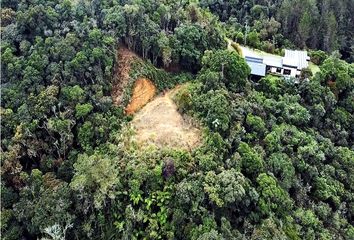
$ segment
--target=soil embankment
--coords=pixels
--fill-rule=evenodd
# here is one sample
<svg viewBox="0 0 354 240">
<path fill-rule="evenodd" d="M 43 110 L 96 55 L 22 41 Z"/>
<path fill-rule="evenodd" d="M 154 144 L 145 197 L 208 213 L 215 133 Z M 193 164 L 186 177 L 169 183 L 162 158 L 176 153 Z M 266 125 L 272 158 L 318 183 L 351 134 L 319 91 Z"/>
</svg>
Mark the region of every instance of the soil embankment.
<svg viewBox="0 0 354 240">
<path fill-rule="evenodd" d="M 122 102 L 124 93 L 124 89 L 127 87 L 129 79 L 129 74 L 131 67 L 131 63 L 135 60 L 133 59 L 138 59 L 138 56 L 134 53 L 128 49 L 122 46 L 121 45 L 117 51 L 116 58 L 116 60 L 117 64 L 115 68 L 113 83 L 112 89 L 112 93 L 113 103 L 116 105 L 120 105 Z"/>
<path fill-rule="evenodd" d="M 133 114 L 141 108 L 147 103 L 155 96 L 156 92 L 156 88 L 154 84 L 148 79 L 144 78 L 136 79 L 133 89 L 132 97 L 129 104 L 127 106 L 125 110 L 126 114 L 130 115 Z"/>
</svg>

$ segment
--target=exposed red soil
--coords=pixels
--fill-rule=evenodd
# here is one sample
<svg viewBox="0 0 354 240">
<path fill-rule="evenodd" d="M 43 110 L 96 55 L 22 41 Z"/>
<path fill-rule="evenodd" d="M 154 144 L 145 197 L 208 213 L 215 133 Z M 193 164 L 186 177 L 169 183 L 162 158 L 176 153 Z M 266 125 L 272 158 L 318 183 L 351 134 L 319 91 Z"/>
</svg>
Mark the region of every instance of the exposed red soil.
<svg viewBox="0 0 354 240">
<path fill-rule="evenodd" d="M 126 114 L 130 115 L 133 114 L 147 103 L 155 96 L 156 92 L 156 88 L 154 84 L 149 80 L 145 78 L 140 78 L 135 81 L 133 91 L 132 97 L 130 102 L 126 108 L 125 110 Z"/>
</svg>

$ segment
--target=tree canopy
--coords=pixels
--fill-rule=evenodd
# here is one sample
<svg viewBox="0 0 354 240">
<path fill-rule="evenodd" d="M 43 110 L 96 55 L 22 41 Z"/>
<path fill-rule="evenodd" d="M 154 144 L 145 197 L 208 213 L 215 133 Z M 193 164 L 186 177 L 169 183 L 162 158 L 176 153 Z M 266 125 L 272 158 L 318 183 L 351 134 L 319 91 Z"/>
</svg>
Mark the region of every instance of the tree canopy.
<svg viewBox="0 0 354 240">
<path fill-rule="evenodd" d="M 354 239 L 354 79 L 353 52 L 353 1 L 314 0 L 250 1 L 242 0 L 159 1 L 146 0 L 119 1 L 1 0 L 1 17 L 1 235 L 3 239 L 275 239 Z M 124 109 L 129 101 L 134 81 L 142 77 L 151 79 L 160 95 L 175 86 L 173 100 L 182 117 L 196 125 L 204 133 L 199 146 L 188 150 L 150 146 L 142 150 L 135 141 L 130 122 L 134 116 L 126 115 Z M 312 76 L 305 71 L 299 82 L 270 75 L 258 80 L 250 76 L 250 69 L 241 55 L 227 49 L 227 38 L 270 52 L 280 53 L 283 47 L 309 48 L 312 61 L 320 66 L 318 72 Z M 112 95 L 113 87 L 124 80 L 117 72 L 124 72 L 129 78 L 121 104 L 115 104 Z M 124 49 L 134 55 L 129 67 L 122 67 L 117 49 Z"/>
</svg>

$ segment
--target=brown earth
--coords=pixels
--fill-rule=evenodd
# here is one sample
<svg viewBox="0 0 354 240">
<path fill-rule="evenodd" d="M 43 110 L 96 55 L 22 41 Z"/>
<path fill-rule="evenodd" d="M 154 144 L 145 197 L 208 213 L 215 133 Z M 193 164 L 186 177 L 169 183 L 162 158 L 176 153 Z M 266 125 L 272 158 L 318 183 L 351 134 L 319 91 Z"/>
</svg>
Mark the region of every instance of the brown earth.
<svg viewBox="0 0 354 240">
<path fill-rule="evenodd" d="M 168 92 L 161 96 L 159 96 L 144 106 L 140 111 L 136 113 L 132 122 L 132 125 L 136 133 L 133 138 L 140 146 L 153 145 L 160 147 L 176 148 L 190 150 L 201 143 L 201 131 L 195 127 L 193 127 L 191 123 L 184 119 L 181 114 L 177 111 L 177 107 L 171 98 L 177 90 L 175 89 Z"/>
<path fill-rule="evenodd" d="M 157 90 L 153 83 L 148 79 L 144 78 L 140 78 L 135 81 L 133 89 L 131 101 L 127 106 L 125 110 L 127 114 L 135 114 L 132 125 L 136 133 L 133 138 L 140 146 L 153 145 L 160 147 L 176 148 L 190 150 L 201 143 L 201 131 L 197 128 L 192 126 L 191 122 L 187 120 L 177 111 L 177 107 L 172 100 L 173 95 L 177 92 L 178 87 L 150 101 L 155 95 Z M 113 102 L 117 105 L 121 105 L 123 100 L 124 90 L 128 86 L 129 78 L 129 73 L 131 69 L 131 63 L 139 57 L 126 48 L 122 46 L 117 50 L 117 63 L 114 74 L 114 79 L 112 93 Z"/>
<path fill-rule="evenodd" d="M 120 105 L 123 99 L 123 94 L 124 90 L 128 83 L 129 78 L 130 66 L 134 59 L 138 58 L 138 56 L 134 53 L 125 47 L 121 45 L 117 51 L 116 58 L 117 63 L 114 72 L 114 77 L 113 82 L 112 93 L 113 103 L 116 105 Z"/>
<path fill-rule="evenodd" d="M 149 80 L 145 78 L 140 78 L 135 81 L 133 89 L 132 97 L 130 102 L 126 108 L 125 110 L 126 114 L 130 115 L 134 113 L 142 107 L 147 103 L 155 96 L 156 92 L 156 88 L 154 84 Z"/>
</svg>

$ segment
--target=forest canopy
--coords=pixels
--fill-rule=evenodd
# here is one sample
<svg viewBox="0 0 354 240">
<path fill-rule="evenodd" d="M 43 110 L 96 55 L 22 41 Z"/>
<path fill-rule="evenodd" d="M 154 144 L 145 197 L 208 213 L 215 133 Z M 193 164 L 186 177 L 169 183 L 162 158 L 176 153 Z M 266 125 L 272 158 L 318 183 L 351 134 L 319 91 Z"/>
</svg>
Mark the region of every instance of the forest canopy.
<svg viewBox="0 0 354 240">
<path fill-rule="evenodd" d="M 97 1 L 79 0 L 1 0 L 1 235 L 3 239 L 216 239 L 354 239 L 354 105 L 353 0 L 242 1 L 202 0 L 198 1 L 108 0 Z M 126 48 L 140 58 L 130 66 L 129 77 L 149 77 L 161 93 L 178 85 L 179 89 L 174 100 L 180 114 L 197 123 L 203 132 L 203 143 L 190 151 L 180 149 L 150 147 L 142 150 L 132 141 L 133 130 L 129 127 L 132 117 L 125 114 L 124 103 L 116 106 L 112 98 L 112 87 L 121 80 L 114 75 L 119 69 L 117 51 L 121 48 Z M 227 39 L 269 52 L 281 53 L 284 48 L 308 49 L 313 63 L 319 65 L 319 71 L 298 81 L 271 75 L 258 79 L 252 77 L 250 67 L 236 51 L 227 50 Z"/>
</svg>

